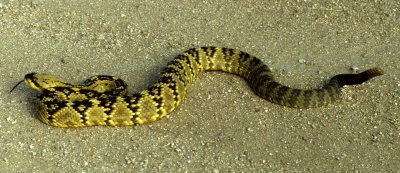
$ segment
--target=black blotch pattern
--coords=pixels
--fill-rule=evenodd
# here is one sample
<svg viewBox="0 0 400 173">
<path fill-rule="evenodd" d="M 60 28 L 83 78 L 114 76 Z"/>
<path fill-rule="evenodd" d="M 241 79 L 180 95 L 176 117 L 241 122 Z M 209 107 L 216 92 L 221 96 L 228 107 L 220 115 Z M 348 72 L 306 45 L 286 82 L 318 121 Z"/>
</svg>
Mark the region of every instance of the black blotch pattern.
<svg viewBox="0 0 400 173">
<path fill-rule="evenodd" d="M 170 67 L 181 69 L 181 72 L 180 70 L 179 75 L 176 75 L 176 76 L 186 87 L 186 80 L 183 78 L 187 75 L 185 70 L 184 69 L 183 65 L 179 63 L 181 62 L 178 61 L 171 61 L 173 62 L 169 65 L 171 65 Z M 183 74 L 180 73 L 183 72 Z"/>
<path fill-rule="evenodd" d="M 137 113 L 139 109 L 139 106 L 137 105 L 139 101 L 142 97 L 143 96 L 139 93 L 136 93 L 131 96 L 133 97 L 126 97 L 125 100 L 129 100 L 129 105 L 128 107 L 133 113 L 134 114 L 131 120 L 133 122 L 135 122 L 135 120 L 138 116 Z"/>
<path fill-rule="evenodd" d="M 72 108 L 80 114 L 81 114 L 81 117 L 80 117 L 83 121 L 83 122 L 85 125 L 87 121 L 86 116 L 84 113 L 88 110 L 87 109 L 93 106 L 93 103 L 88 100 L 84 100 L 82 101 L 76 101 L 72 104 Z M 80 110 L 80 107 L 82 107 L 82 105 L 84 109 Z"/>
<path fill-rule="evenodd" d="M 195 75 L 194 74 L 194 70 L 192 66 L 192 64 L 189 57 L 185 55 L 181 54 L 182 55 L 178 55 L 175 59 L 178 59 L 183 61 L 187 64 L 188 64 L 189 69 L 191 74 Z M 188 53 L 190 54 L 189 51 Z"/>
<path fill-rule="evenodd" d="M 206 53 L 206 57 L 210 67 L 212 67 L 210 68 L 214 67 L 214 63 L 213 65 L 211 58 L 212 60 L 212 58 L 216 52 L 216 50 L 217 52 L 216 47 L 201 47 L 202 50 Z"/>
<path fill-rule="evenodd" d="M 170 66 L 166 68 L 162 71 L 162 74 L 169 73 L 176 74 L 174 75 L 178 76 L 180 75 L 180 71 L 171 66 Z"/>
<path fill-rule="evenodd" d="M 288 102 L 289 102 L 290 105 L 296 105 L 297 103 L 297 99 L 301 93 L 301 91 L 297 89 L 293 89 L 290 95 L 289 94 L 289 98 L 290 98 Z"/>
<path fill-rule="evenodd" d="M 239 60 L 239 64 L 243 64 L 245 62 L 251 57 L 248 53 L 242 52 L 240 52 L 239 55 L 240 59 Z"/>
<path fill-rule="evenodd" d="M 108 107 L 108 110 L 103 111 L 107 114 L 108 114 L 112 111 L 111 107 L 113 102 L 114 104 L 117 100 L 116 101 L 116 97 L 108 97 L 106 98 L 98 98 L 98 101 L 100 101 L 99 106 L 103 107 L 107 109 Z"/>
<path fill-rule="evenodd" d="M 267 67 L 265 65 L 261 65 L 263 66 L 259 66 L 257 69 L 251 70 L 251 71 L 248 78 L 251 82 L 251 85 L 261 85 L 262 83 L 262 78 L 264 78 L 264 75 L 259 75 L 263 72 L 268 72 Z"/>
<path fill-rule="evenodd" d="M 195 49 L 191 49 L 188 51 L 186 52 L 191 55 L 198 64 L 201 64 L 200 59 L 199 52 Z"/>
<path fill-rule="evenodd" d="M 160 109 L 162 107 L 163 99 L 160 97 L 154 97 L 153 99 L 157 104 L 156 108 L 157 106 L 157 109 Z"/>
</svg>

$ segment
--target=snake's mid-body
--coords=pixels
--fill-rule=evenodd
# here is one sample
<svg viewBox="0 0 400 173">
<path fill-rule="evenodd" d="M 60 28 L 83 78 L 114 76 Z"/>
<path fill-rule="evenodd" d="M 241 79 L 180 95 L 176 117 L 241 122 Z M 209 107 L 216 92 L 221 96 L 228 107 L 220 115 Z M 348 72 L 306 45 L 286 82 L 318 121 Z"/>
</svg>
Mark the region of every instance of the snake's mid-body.
<svg viewBox="0 0 400 173">
<path fill-rule="evenodd" d="M 383 74 L 383 70 L 379 68 L 374 68 L 358 74 L 342 74 L 334 76 L 329 82 L 320 89 L 304 90 L 290 88 L 276 82 L 269 68 L 257 58 L 252 56 L 247 53 L 233 49 L 213 47 L 204 47 L 191 49 L 178 56 L 167 65 L 157 82 L 148 89 L 127 97 L 126 83 L 122 80 L 111 76 L 95 76 L 87 80 L 81 85 L 73 85 L 63 81 L 52 75 L 31 73 L 25 76 L 25 82 L 30 86 L 42 92 L 39 98 L 39 119 L 47 124 L 62 127 L 72 127 L 100 125 L 122 126 L 140 124 L 154 121 L 166 115 L 175 109 L 184 98 L 193 79 L 201 72 L 207 70 L 219 70 L 239 75 L 247 80 L 253 91 L 259 96 L 269 101 L 280 105 L 297 108 L 307 108 L 323 106 L 333 102 L 340 96 L 340 90 L 343 85 L 351 85 L 360 84 L 372 78 Z"/>
</svg>

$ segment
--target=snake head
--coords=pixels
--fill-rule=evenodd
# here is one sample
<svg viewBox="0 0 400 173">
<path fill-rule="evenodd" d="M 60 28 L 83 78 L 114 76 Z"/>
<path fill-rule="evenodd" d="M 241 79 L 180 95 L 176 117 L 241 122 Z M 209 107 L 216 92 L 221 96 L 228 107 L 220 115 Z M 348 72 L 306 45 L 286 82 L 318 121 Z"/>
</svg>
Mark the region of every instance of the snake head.
<svg viewBox="0 0 400 173">
<path fill-rule="evenodd" d="M 47 74 L 30 73 L 26 75 L 25 76 L 24 80 L 27 85 L 34 89 L 41 91 L 55 87 L 64 87 L 69 86 L 71 85 L 66 82 L 53 75 Z"/>
</svg>

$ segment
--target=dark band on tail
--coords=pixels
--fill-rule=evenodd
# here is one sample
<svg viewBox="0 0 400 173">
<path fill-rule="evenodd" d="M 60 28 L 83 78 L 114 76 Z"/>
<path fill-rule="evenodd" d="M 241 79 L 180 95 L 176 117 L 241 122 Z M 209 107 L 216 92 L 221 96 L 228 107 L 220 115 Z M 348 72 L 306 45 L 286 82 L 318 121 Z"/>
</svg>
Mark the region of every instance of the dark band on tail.
<svg viewBox="0 0 400 173">
<path fill-rule="evenodd" d="M 330 80 L 337 80 L 339 84 L 341 87 L 345 85 L 354 85 L 361 84 L 364 82 L 365 82 L 374 77 L 379 76 L 384 74 L 384 72 L 382 69 L 378 68 L 372 68 L 374 69 L 370 69 L 358 74 L 340 74 L 335 76 Z"/>
</svg>

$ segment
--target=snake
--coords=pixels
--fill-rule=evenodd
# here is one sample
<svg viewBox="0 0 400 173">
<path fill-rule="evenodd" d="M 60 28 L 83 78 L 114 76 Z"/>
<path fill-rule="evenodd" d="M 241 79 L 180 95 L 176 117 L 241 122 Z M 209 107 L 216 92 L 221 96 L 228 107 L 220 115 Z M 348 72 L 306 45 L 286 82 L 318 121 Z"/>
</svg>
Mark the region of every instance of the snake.
<svg viewBox="0 0 400 173">
<path fill-rule="evenodd" d="M 184 99 L 191 83 L 202 71 L 216 70 L 235 74 L 245 79 L 255 94 L 264 99 L 273 103 L 288 107 L 303 109 L 325 106 L 334 102 L 340 97 L 341 88 L 346 85 L 356 85 L 361 84 L 374 77 L 385 74 L 381 68 L 372 68 L 360 73 L 339 74 L 331 78 L 322 87 L 314 89 L 303 89 L 291 88 L 281 84 L 275 80 L 269 67 L 259 59 L 245 52 L 234 49 L 219 47 L 199 47 L 190 49 L 177 56 L 166 65 L 157 81 L 147 89 L 133 94 L 127 94 L 127 84 L 123 80 L 113 76 L 99 75 L 91 77 L 79 85 L 73 85 L 50 74 L 28 73 L 24 78 L 25 83 L 32 88 L 42 92 L 38 97 L 38 118 L 44 123 L 52 126 L 63 127 L 76 127 L 100 125 L 117 126 L 125 126 L 142 124 L 155 121 L 165 116 L 174 110 Z"/>
</svg>

